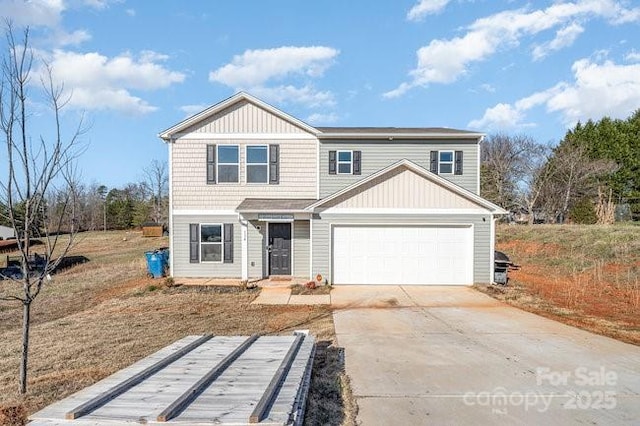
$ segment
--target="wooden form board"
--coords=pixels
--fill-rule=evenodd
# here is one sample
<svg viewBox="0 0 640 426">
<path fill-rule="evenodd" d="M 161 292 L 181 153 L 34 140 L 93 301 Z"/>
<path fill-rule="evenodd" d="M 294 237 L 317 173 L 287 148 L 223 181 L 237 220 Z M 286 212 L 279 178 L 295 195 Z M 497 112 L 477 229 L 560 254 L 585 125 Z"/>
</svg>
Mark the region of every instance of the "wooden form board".
<svg viewBox="0 0 640 426">
<path fill-rule="evenodd" d="M 263 336 L 256 339 L 195 398 L 175 417 L 165 422 L 159 421 L 158 416 L 243 343 L 247 341 L 248 336 L 216 336 L 206 341 L 126 391 L 117 395 L 92 411 L 73 420 L 65 419 L 66 415 L 97 396 L 105 394 L 127 380 L 202 337 L 188 336 L 97 383 L 32 415 L 30 425 L 80 425 L 146 424 L 157 425 L 179 424 L 200 425 L 249 425 L 250 417 L 269 386 L 295 341 L 295 336 Z M 292 425 L 301 424 L 308 389 L 315 343 L 313 337 L 306 335 L 259 425 Z"/>
</svg>

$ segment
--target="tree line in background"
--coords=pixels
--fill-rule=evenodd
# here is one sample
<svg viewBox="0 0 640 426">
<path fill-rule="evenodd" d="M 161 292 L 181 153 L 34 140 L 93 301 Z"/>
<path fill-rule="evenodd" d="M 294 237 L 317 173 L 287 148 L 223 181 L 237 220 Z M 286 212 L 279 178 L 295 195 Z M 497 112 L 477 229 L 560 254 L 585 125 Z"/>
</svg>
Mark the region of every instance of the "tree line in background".
<svg viewBox="0 0 640 426">
<path fill-rule="evenodd" d="M 30 223 L 31 235 L 38 235 L 41 228 L 46 225 L 50 229 L 60 229 L 63 233 L 73 229 L 81 231 L 120 229 L 129 229 L 140 226 L 146 222 L 155 222 L 164 225 L 168 224 L 168 173 L 166 163 L 153 160 L 149 166 L 143 169 L 143 177 L 140 182 L 130 183 L 120 188 L 111 188 L 95 183 L 88 185 L 75 181 L 73 187 L 73 201 L 76 215 L 62 215 L 62 211 L 67 208 L 69 197 L 64 191 L 51 191 L 44 196 L 38 212 Z M 18 219 L 18 233 L 25 228 L 21 218 L 25 217 L 26 200 L 14 204 L 14 218 Z M 12 226 L 7 206 L 0 201 L 0 225 Z"/>
<path fill-rule="evenodd" d="M 640 220 L 640 109 L 624 120 L 604 118 L 596 122 L 590 120 L 569 130 L 557 146 L 553 147 L 538 142 L 526 135 L 514 135 L 498 134 L 488 137 L 481 145 L 481 192 L 482 196 L 511 212 L 509 219 L 529 222 L 562 223 L 569 221 L 576 223 L 612 223 L 616 220 Z"/>
</svg>

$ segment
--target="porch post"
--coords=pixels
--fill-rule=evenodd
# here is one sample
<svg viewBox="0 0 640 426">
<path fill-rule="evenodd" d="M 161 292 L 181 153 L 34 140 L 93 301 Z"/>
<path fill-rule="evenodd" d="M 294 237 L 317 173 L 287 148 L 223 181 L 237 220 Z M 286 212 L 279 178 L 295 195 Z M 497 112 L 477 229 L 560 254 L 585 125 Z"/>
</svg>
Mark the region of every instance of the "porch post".
<svg viewBox="0 0 640 426">
<path fill-rule="evenodd" d="M 241 266 L 241 279 L 244 283 L 248 281 L 248 221 L 241 217 L 240 216 L 241 232 L 241 259 L 242 257 Z"/>
</svg>

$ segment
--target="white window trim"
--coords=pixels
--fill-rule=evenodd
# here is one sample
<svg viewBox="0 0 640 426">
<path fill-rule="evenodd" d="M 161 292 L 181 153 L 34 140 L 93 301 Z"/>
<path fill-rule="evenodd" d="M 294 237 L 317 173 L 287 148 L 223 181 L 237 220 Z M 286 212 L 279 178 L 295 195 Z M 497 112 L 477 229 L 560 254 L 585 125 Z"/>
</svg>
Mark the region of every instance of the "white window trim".
<svg viewBox="0 0 640 426">
<path fill-rule="evenodd" d="M 205 263 L 216 264 L 224 262 L 224 224 L 220 223 L 200 223 L 198 228 L 199 234 L 199 248 L 200 252 L 199 255 L 200 263 Z M 202 242 L 202 232 L 201 230 L 202 226 L 220 226 L 221 232 L 221 240 L 219 243 L 215 242 Z M 202 244 L 213 245 L 221 245 L 221 261 L 209 261 L 203 260 L 202 251 Z"/>
<path fill-rule="evenodd" d="M 246 144 L 245 147 L 245 183 L 248 185 L 262 185 L 269 184 L 270 178 L 270 171 L 269 162 L 270 158 L 269 145 L 265 144 Z M 267 177 L 265 182 L 248 182 L 248 166 L 251 165 L 266 165 L 267 171 Z M 265 163 L 248 163 L 248 147 L 265 147 L 267 154 L 267 158 Z"/>
<path fill-rule="evenodd" d="M 438 170 L 439 174 L 452 175 L 454 174 L 455 170 L 455 152 L 452 150 L 440 150 L 442 151 L 438 151 Z M 453 159 L 449 162 L 450 161 L 441 161 L 441 154 L 443 153 L 451 153 L 451 158 Z M 451 172 L 441 172 L 442 168 L 441 165 L 443 164 L 451 164 Z"/>
<path fill-rule="evenodd" d="M 216 183 L 224 185 L 225 184 L 236 184 L 240 183 L 240 168 L 239 170 L 240 162 L 240 146 L 236 144 L 217 144 L 216 147 Z M 219 161 L 220 157 L 219 152 L 220 147 L 236 147 L 238 151 L 238 163 L 223 163 Z M 225 166 L 236 166 L 238 170 L 238 180 L 234 182 L 220 182 L 220 165 Z"/>
<path fill-rule="evenodd" d="M 340 174 L 349 175 L 353 174 L 353 151 L 351 150 L 338 150 L 336 153 L 336 174 Z M 341 161 L 339 160 L 340 156 L 340 153 L 346 153 L 346 152 L 350 153 L 350 156 L 351 160 L 347 162 L 348 161 Z M 340 172 L 340 164 L 349 164 L 351 170 L 347 173 L 343 172 Z"/>
</svg>

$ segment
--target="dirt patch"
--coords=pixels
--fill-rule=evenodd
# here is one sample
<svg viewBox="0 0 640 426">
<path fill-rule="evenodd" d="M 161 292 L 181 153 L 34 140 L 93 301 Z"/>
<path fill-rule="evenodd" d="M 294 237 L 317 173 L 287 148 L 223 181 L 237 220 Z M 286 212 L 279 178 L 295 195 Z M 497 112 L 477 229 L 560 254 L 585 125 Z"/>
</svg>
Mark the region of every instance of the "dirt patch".
<svg viewBox="0 0 640 426">
<path fill-rule="evenodd" d="M 506 253 L 522 268 L 517 271 L 511 271 L 509 286 L 497 289 L 492 286 L 479 288 L 494 297 L 524 309 L 573 325 L 635 344 L 640 344 L 640 227 L 621 224 L 614 226 L 502 226 L 498 228 L 497 249 Z"/>
<path fill-rule="evenodd" d="M 296 284 L 291 286 L 291 295 L 325 295 L 330 293 L 333 287 L 329 285 L 320 285 L 316 286 L 314 282 L 314 286 L 308 285 Z"/>
</svg>

